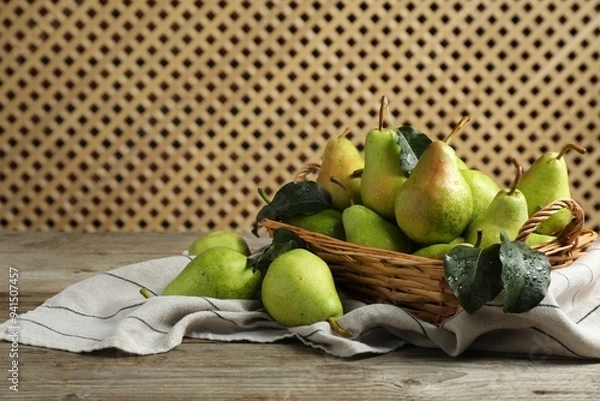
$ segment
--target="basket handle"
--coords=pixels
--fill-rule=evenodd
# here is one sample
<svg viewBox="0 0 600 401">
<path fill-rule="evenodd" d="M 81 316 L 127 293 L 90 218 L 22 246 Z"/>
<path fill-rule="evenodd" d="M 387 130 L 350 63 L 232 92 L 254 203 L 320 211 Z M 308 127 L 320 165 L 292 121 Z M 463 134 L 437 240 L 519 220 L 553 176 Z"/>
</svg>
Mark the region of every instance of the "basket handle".
<svg viewBox="0 0 600 401">
<path fill-rule="evenodd" d="M 311 174 L 316 173 L 318 172 L 321 166 L 321 162 L 320 160 L 318 161 L 305 164 L 298 172 L 295 177 L 295 181 L 305 181 L 307 176 Z"/>
<path fill-rule="evenodd" d="M 563 229 L 558 235 L 559 241 L 566 244 L 571 244 L 575 246 L 578 238 L 582 231 L 585 218 L 584 212 L 579 204 L 574 200 L 566 198 L 556 200 L 533 214 L 523 225 L 516 236 L 516 240 L 525 241 L 531 233 L 533 233 L 538 226 L 540 224 L 551 216 L 563 209 L 568 209 L 571 213 L 573 218 Z"/>
</svg>

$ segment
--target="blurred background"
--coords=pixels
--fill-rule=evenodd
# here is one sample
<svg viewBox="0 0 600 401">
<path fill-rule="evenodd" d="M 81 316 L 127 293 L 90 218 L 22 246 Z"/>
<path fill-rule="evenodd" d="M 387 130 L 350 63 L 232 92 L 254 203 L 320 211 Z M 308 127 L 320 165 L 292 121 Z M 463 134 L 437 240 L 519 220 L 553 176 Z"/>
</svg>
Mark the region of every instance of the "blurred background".
<svg viewBox="0 0 600 401">
<path fill-rule="evenodd" d="M 0 5 L 0 230 L 84 231 L 206 231 L 223 227 L 248 232 L 262 202 L 256 190 L 262 186 L 270 195 L 293 177 L 304 164 L 318 160 L 326 141 L 348 127 L 352 141 L 361 149 L 367 131 L 376 126 L 380 96 L 389 96 L 394 125 L 410 125 L 433 137 L 444 138 L 464 114 L 472 119 L 451 144 L 469 165 L 491 174 L 501 186 L 509 183 L 514 173 L 509 160 L 515 156 L 526 168 L 545 151 L 556 151 L 571 141 L 589 149 L 587 154 L 568 153 L 572 195 L 585 210 L 588 228 L 600 230 L 600 84 L 600 1 L 257 1 L 159 1 L 7 0 Z"/>
</svg>

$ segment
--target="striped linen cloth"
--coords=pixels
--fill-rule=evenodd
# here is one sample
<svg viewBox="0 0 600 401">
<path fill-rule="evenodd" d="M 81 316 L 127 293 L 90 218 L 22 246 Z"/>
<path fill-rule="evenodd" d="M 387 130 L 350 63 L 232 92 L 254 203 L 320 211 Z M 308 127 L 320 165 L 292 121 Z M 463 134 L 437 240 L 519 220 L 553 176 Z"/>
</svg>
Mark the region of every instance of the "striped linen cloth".
<svg viewBox="0 0 600 401">
<path fill-rule="evenodd" d="M 244 341 L 268 343 L 288 338 L 294 338 L 308 345 L 340 357 L 387 353 L 407 345 L 440 349 L 452 356 L 457 356 L 467 350 L 474 350 L 518 354 L 531 358 L 563 357 L 600 359 L 600 241 L 593 244 L 588 253 L 568 267 L 552 272 L 552 280 L 547 296 L 538 306 L 523 314 L 507 314 L 502 311 L 502 294 L 471 316 L 463 310 L 439 326 L 418 320 L 395 306 L 379 304 L 367 305 L 348 299 L 344 300 L 345 314 L 338 323 L 355 334 L 350 339 L 339 336 L 324 322 L 306 326 L 286 328 L 273 321 L 256 300 L 223 300 L 198 297 L 158 296 L 145 299 L 139 293 L 140 287 L 147 287 L 153 294 L 159 294 L 164 287 L 191 260 L 185 255 L 172 256 L 129 265 L 98 274 L 68 287 L 33 310 L 20 315 L 16 323 L 9 320 L 0 325 L 0 336 L 3 340 L 73 352 L 87 352 L 108 348 L 116 348 L 128 353 L 143 355 L 166 352 L 178 346 L 185 337 L 223 341 Z"/>
</svg>

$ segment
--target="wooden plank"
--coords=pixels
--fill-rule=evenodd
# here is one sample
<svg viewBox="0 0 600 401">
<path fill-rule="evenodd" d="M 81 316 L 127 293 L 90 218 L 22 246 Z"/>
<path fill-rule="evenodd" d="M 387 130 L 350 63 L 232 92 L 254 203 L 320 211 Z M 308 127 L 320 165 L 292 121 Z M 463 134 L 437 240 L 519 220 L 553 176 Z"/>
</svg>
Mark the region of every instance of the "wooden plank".
<svg viewBox="0 0 600 401">
<path fill-rule="evenodd" d="M 592 399 L 598 395 L 597 365 L 570 361 L 532 361 L 501 356 L 472 354 L 455 359 L 435 350 L 409 348 L 381 356 L 351 359 L 339 359 L 295 342 L 267 344 L 224 343 L 187 341 L 174 350 L 163 354 L 148 356 L 129 356 L 117 351 L 106 351 L 89 354 L 75 354 L 30 347 L 21 347 L 22 371 L 21 396 L 45 398 L 50 395 L 58 399 L 168 399 L 175 396 L 214 400 L 225 399 L 341 399 L 346 400 L 363 399 L 470 399 L 489 396 L 502 400 L 527 399 L 542 395 L 546 399 Z M 1 352 L 6 356 L 7 344 L 1 344 Z"/>
<path fill-rule="evenodd" d="M 84 235 L 76 233 L 66 233 L 36 232 L 25 235 L 15 232 L 0 232 L 0 259 L 3 264 L 19 269 L 19 285 L 22 293 L 28 293 L 33 291 L 49 293 L 57 292 L 70 285 L 101 272 L 127 265 L 151 259 L 180 254 L 202 233 L 175 233 L 167 235 L 159 233 L 147 233 L 143 234 L 131 233 L 92 233 Z M 249 234 L 243 234 L 252 250 L 255 250 L 269 241 L 265 237 L 257 238 Z M 8 275 L 1 275 L 0 280 L 0 295 L 6 292 Z M 5 302 L 4 298 L 0 300 L 0 305 Z"/>
<path fill-rule="evenodd" d="M 0 256 L 4 262 L 4 256 L 17 253 L 29 253 L 58 254 L 73 253 L 82 254 L 97 253 L 104 254 L 109 253 L 149 255 L 168 255 L 182 252 L 197 238 L 203 235 L 203 232 L 187 233 L 171 233 L 167 235 L 163 233 L 132 233 L 128 232 L 108 233 L 87 233 L 83 235 L 79 233 L 31 232 L 24 236 L 22 232 L 0 231 Z M 260 239 L 251 234 L 242 234 L 252 250 L 264 244 L 267 240 L 263 234 Z"/>
</svg>

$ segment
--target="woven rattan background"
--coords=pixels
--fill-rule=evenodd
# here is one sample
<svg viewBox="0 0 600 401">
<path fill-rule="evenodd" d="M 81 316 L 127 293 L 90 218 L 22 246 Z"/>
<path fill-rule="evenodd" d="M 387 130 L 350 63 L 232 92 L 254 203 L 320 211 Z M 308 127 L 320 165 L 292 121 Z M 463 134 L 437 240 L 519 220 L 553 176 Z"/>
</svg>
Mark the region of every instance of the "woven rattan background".
<svg viewBox="0 0 600 401">
<path fill-rule="evenodd" d="M 0 227 L 6 230 L 127 231 L 147 230 L 172 231 L 226 228 L 248 230 L 261 202 L 256 189 L 262 185 L 271 194 L 306 162 L 316 160 L 327 138 L 350 126 L 355 143 L 360 146 L 368 129 L 376 125 L 376 112 L 381 95 L 389 95 L 396 124 L 409 124 L 436 137 L 443 137 L 464 114 L 472 120 L 453 144 L 470 165 L 494 175 L 500 183 L 507 183 L 513 173 L 509 160 L 515 155 L 526 168 L 543 151 L 554 150 L 573 140 L 588 148 L 588 155 L 568 154 L 574 198 L 585 208 L 590 228 L 600 228 L 600 109 L 599 102 L 600 1 L 305 1 L 158 1 L 11 0 L 0 4 Z"/>
</svg>

